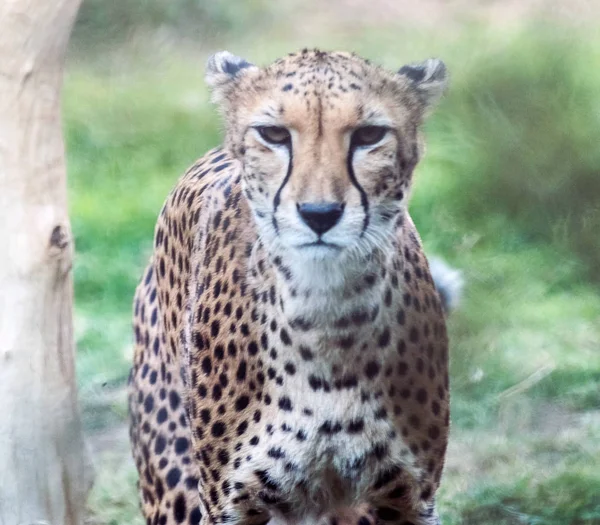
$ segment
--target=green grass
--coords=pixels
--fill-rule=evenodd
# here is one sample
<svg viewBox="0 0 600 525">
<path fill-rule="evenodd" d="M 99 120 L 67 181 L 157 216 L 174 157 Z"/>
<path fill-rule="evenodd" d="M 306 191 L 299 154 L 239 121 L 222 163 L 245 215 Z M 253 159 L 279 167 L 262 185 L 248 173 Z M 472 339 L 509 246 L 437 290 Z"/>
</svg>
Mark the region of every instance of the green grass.
<svg viewBox="0 0 600 525">
<path fill-rule="evenodd" d="M 340 33 L 318 36 L 312 44 L 356 50 L 391 67 L 427 54 L 441 54 L 454 74 L 451 92 L 427 127 L 429 150 L 418 172 L 411 210 L 429 253 L 439 254 L 464 271 L 467 283 L 463 302 L 449 323 L 452 341 L 453 430 L 447 471 L 440 496 L 440 508 L 445 524 L 591 525 L 600 523 L 600 477 L 597 467 L 600 436 L 600 297 L 598 293 L 600 160 L 597 95 L 600 87 L 600 75 L 589 63 L 600 54 L 598 39 L 569 38 L 562 29 L 527 31 L 510 37 L 472 29 L 454 39 L 416 37 L 410 48 L 389 28 L 356 35 Z M 173 55 L 150 68 L 122 66 L 102 73 L 78 61 L 70 67 L 65 89 L 65 117 L 70 176 L 71 214 L 78 251 L 75 268 L 78 371 L 87 427 L 95 435 L 123 423 L 125 414 L 122 390 L 131 357 L 130 313 L 133 290 L 149 255 L 155 219 L 168 192 L 181 172 L 206 150 L 218 144 L 220 124 L 202 82 L 201 59 Z M 133 465 L 105 454 L 90 504 L 96 520 L 103 524 L 141 523 L 135 495 Z M 275 31 L 267 48 L 238 39 L 249 58 L 269 59 L 300 46 Z"/>
<path fill-rule="evenodd" d="M 134 0 L 120 1 L 86 0 L 81 6 L 73 33 L 71 47 L 73 51 L 83 56 L 114 49 L 115 45 L 126 44 L 136 37 L 162 32 L 163 40 L 190 38 L 197 37 L 200 33 L 205 43 L 236 34 L 250 26 L 257 30 L 268 25 L 274 8 L 265 0 L 229 0 L 225 2 L 202 0 Z"/>
</svg>

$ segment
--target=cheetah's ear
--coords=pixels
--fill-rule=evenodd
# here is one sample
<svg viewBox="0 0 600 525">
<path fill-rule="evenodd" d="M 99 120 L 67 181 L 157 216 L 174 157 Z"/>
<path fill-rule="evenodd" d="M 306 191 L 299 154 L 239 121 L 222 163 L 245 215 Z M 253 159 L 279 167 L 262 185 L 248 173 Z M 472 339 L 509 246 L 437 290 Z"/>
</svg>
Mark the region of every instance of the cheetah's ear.
<svg viewBox="0 0 600 525">
<path fill-rule="evenodd" d="M 236 56 L 226 51 L 222 51 L 214 54 L 208 59 L 205 78 L 207 83 L 213 90 L 213 98 L 217 101 L 221 100 L 222 95 L 221 91 L 232 81 L 248 71 L 257 68 L 242 58 Z"/>
<path fill-rule="evenodd" d="M 425 105 L 426 109 L 433 107 L 439 100 L 445 92 L 448 81 L 447 69 L 445 65 L 441 60 L 432 58 L 421 63 L 403 66 L 398 72 L 398 75 L 406 78 L 411 86 L 416 90 L 419 96 Z"/>
</svg>

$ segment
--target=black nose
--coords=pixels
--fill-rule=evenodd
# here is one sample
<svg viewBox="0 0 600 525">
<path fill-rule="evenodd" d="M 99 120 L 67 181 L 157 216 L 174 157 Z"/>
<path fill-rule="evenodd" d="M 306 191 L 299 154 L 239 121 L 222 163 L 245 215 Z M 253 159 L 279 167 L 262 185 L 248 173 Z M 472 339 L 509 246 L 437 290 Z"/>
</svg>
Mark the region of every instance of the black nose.
<svg viewBox="0 0 600 525">
<path fill-rule="evenodd" d="M 331 229 L 339 220 L 342 215 L 344 208 L 344 204 L 333 202 L 323 202 L 321 203 L 311 203 L 297 204 L 298 212 L 306 224 L 314 231 L 320 235 Z"/>
</svg>

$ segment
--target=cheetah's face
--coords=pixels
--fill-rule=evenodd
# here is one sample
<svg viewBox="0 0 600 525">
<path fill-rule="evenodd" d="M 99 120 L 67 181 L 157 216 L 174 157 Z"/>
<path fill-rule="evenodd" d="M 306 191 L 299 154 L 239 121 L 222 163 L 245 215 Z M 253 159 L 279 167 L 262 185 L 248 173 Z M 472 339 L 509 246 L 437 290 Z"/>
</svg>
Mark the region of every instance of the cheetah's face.
<svg viewBox="0 0 600 525">
<path fill-rule="evenodd" d="M 304 52 L 290 55 L 263 70 L 225 52 L 213 56 L 209 62 L 207 77 L 224 112 L 227 126 L 227 146 L 242 164 L 244 189 L 264 244 L 274 252 L 294 252 L 295 259 L 327 259 L 356 255 L 368 256 L 376 247 L 385 247 L 392 237 L 397 218 L 406 202 L 413 170 L 419 158 L 419 130 L 425 111 L 442 93 L 445 83 L 445 66 L 435 59 L 416 66 L 406 66 L 397 73 L 390 73 L 349 53 Z"/>
</svg>

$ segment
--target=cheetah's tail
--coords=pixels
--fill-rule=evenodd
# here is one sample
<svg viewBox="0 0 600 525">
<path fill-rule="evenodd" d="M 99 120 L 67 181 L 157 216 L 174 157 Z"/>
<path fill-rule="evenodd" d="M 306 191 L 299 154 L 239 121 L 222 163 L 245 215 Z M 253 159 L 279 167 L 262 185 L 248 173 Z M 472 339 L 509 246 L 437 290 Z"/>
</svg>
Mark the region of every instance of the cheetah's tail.
<svg viewBox="0 0 600 525">
<path fill-rule="evenodd" d="M 447 313 L 456 308 L 459 304 L 464 286 L 464 279 L 461 271 L 448 265 L 445 261 L 436 257 L 430 257 L 429 260 L 430 271 L 436 288 L 441 298 L 442 304 L 444 309 Z"/>
</svg>

